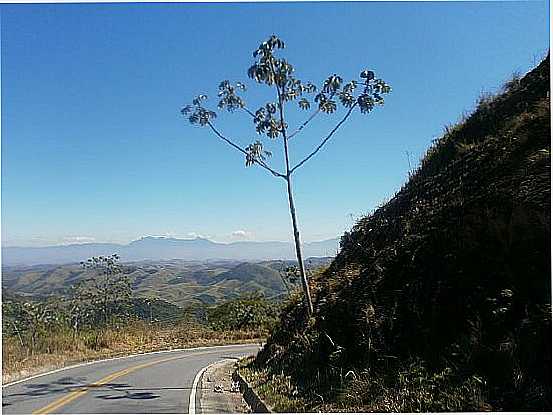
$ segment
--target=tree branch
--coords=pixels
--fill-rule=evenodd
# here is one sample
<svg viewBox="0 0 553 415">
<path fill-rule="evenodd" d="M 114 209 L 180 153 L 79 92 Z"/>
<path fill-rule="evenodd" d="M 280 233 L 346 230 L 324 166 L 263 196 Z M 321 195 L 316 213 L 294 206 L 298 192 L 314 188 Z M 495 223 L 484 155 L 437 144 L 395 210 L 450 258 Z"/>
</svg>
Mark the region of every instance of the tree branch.
<svg viewBox="0 0 553 415">
<path fill-rule="evenodd" d="M 295 130 L 292 134 L 288 135 L 288 140 L 290 139 L 301 131 L 315 116 L 319 114 L 321 110 L 320 106 L 304 123 L 299 126 L 297 130 Z M 331 100 L 335 96 L 336 92 L 335 91 L 330 94 L 330 95 L 328 99 Z"/>
<path fill-rule="evenodd" d="M 213 125 L 209 120 L 207 124 L 216 135 L 222 140 L 240 152 L 247 156 L 248 152 L 242 148 L 220 133 Z M 253 161 L 260 166 L 268 171 L 273 175 L 277 177 L 286 178 L 286 176 L 274 170 L 261 160 L 254 159 Z"/>
<path fill-rule="evenodd" d="M 255 118 L 255 114 L 250 110 L 246 107 L 242 107 L 242 109 L 248 113 L 252 118 Z"/>
<path fill-rule="evenodd" d="M 303 123 L 292 133 L 288 136 L 288 140 L 289 140 L 301 131 L 316 115 L 320 113 L 320 108 L 319 108 Z"/>
<path fill-rule="evenodd" d="M 349 117 L 353 110 L 357 105 L 357 103 L 350 108 L 346 114 L 342 119 L 331 131 L 323 141 L 306 157 L 290 170 L 290 174 L 300 167 L 315 155 L 329 140 L 338 129 L 347 119 Z"/>
</svg>

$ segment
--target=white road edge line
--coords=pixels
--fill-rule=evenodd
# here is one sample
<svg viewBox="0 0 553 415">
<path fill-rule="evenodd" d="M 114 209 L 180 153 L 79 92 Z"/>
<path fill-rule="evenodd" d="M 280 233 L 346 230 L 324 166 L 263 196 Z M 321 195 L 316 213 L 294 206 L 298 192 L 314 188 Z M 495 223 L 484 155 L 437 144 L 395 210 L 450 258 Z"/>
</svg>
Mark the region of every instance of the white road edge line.
<svg viewBox="0 0 553 415">
<path fill-rule="evenodd" d="M 240 346 L 257 345 L 260 343 L 244 343 L 240 344 L 227 345 L 213 346 L 206 346 L 191 348 L 172 349 L 145 353 L 138 353 L 119 357 L 90 361 L 56 369 L 48 372 L 38 374 L 22 379 L 2 385 L 2 389 L 37 378 L 48 375 L 67 370 L 99 363 L 123 359 L 154 354 L 159 354 L 175 352 L 192 351 L 221 348 L 228 348 Z"/>
<path fill-rule="evenodd" d="M 191 415 L 196 415 L 196 397 L 197 387 L 200 380 L 205 371 L 214 365 L 224 362 L 228 360 L 234 360 L 227 358 L 214 362 L 203 368 L 197 373 L 194 379 L 193 383 L 189 397 L 189 401 L 188 414 Z"/>
</svg>

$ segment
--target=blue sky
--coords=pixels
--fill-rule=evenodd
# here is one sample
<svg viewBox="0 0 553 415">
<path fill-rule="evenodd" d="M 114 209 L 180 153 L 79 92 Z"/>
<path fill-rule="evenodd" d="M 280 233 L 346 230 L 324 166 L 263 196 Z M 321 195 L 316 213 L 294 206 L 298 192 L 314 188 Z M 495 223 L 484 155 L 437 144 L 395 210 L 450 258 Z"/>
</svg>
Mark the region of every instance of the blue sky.
<svg viewBox="0 0 553 415">
<path fill-rule="evenodd" d="M 394 88 L 384 105 L 368 115 L 355 114 L 318 156 L 309 162 L 295 178 L 295 195 L 303 241 L 312 241 L 339 236 L 358 219 L 391 197 L 407 179 L 409 151 L 413 167 L 445 126 L 471 110 L 482 92 L 495 92 L 515 72 L 525 73 L 539 62 L 549 48 L 549 4 L 544 1 L 521 2 L 372 2 L 197 4 L 105 4 L 1 5 L 2 116 L 2 238 L 4 246 L 32 246 L 77 242 L 127 242 L 145 235 L 185 237 L 202 235 L 218 241 L 242 240 L 289 240 L 291 228 L 284 183 L 255 168 L 245 168 L 243 157 L 224 146 L 205 129 L 188 125 L 178 112 L 197 93 L 206 92 L 215 104 L 216 87 L 222 79 L 246 81 L 248 105 L 254 108 L 273 98 L 271 90 L 248 79 L 245 71 L 252 63 L 252 51 L 271 34 L 278 34 L 287 44 L 283 55 L 295 66 L 297 77 L 319 84 L 330 74 L 338 73 L 348 80 L 357 78 L 361 69 L 372 69 Z M 340 116 L 322 116 L 291 143 L 292 160 L 300 160 Z M 221 114 L 216 122 L 222 131 L 245 145 L 257 138 L 250 120 L 243 114 Z M 280 168 L 279 145 L 271 162 Z"/>
</svg>

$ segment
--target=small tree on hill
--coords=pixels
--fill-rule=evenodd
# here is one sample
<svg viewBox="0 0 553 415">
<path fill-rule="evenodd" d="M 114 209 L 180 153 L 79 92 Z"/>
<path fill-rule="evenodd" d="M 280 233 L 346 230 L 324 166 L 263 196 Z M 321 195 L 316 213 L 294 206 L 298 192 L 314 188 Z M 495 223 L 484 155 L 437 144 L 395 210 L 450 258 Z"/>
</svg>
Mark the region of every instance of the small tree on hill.
<svg viewBox="0 0 553 415">
<path fill-rule="evenodd" d="M 285 165 L 283 173 L 270 166 L 268 162 L 271 152 L 264 149 L 263 143 L 258 139 L 244 148 L 222 133 L 214 124 L 216 113 L 205 106 L 206 95 L 202 94 L 193 99 L 191 105 L 186 105 L 181 111 L 191 124 L 209 128 L 214 135 L 245 156 L 245 166 L 257 165 L 278 178 L 285 180 L 292 223 L 297 260 L 309 314 L 314 312 L 307 278 L 303 262 L 300 236 L 293 197 L 292 177 L 295 172 L 319 152 L 357 108 L 363 114 L 369 114 L 376 105 L 384 104 L 383 95 L 389 93 L 391 89 L 382 79 L 377 79 L 371 70 L 363 70 L 360 75 L 360 79 L 344 83 L 342 77 L 335 74 L 328 77 L 319 89 L 312 82 L 303 82 L 295 77 L 293 66 L 286 60 L 275 55 L 276 51 L 284 48 L 284 41 L 273 35 L 253 52 L 254 62 L 247 72 L 249 77 L 274 89 L 276 102 L 267 102 L 254 111 L 250 110 L 241 95 L 247 88 L 241 81 L 233 84 L 227 80 L 220 82 L 218 95 L 219 99 L 218 109 L 233 112 L 237 110 L 243 111 L 251 117 L 257 134 L 266 136 L 271 140 L 281 139 Z M 306 126 L 321 113 L 330 114 L 337 112 L 337 100 L 344 108 L 345 114 L 312 151 L 306 155 L 296 165 L 291 164 L 289 154 L 289 141 L 303 131 Z M 312 105 L 316 108 L 297 128 L 291 129 L 287 122 L 285 108 L 293 101 L 297 101 L 300 110 L 309 110 Z"/>
<path fill-rule="evenodd" d="M 74 287 L 71 305 L 72 323 L 74 330 L 86 323 L 93 325 L 108 325 L 117 319 L 128 316 L 132 294 L 132 288 L 128 277 L 122 271 L 117 253 L 110 256 L 93 257 L 82 263 L 83 268 L 93 270 L 96 275 L 80 282 Z"/>
</svg>

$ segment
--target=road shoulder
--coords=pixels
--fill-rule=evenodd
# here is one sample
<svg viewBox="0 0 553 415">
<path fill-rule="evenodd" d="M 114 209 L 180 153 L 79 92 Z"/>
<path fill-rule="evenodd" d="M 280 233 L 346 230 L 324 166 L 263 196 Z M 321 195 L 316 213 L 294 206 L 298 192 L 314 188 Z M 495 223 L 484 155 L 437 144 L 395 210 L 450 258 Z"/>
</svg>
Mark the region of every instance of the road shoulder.
<svg viewBox="0 0 553 415">
<path fill-rule="evenodd" d="M 200 405 L 201 413 L 205 414 L 238 413 L 246 413 L 250 412 L 249 408 L 243 399 L 239 389 L 232 379 L 232 374 L 235 369 L 235 365 L 236 361 L 230 359 L 209 366 L 202 376 L 199 386 L 200 394 Z"/>
</svg>

